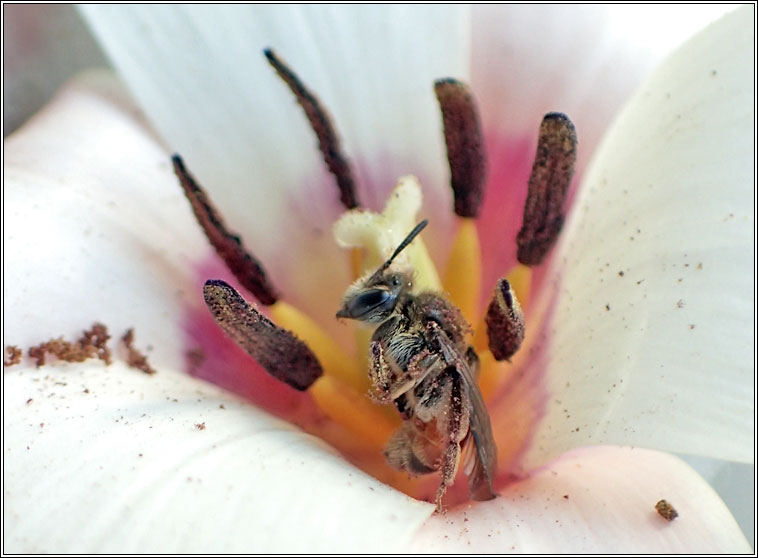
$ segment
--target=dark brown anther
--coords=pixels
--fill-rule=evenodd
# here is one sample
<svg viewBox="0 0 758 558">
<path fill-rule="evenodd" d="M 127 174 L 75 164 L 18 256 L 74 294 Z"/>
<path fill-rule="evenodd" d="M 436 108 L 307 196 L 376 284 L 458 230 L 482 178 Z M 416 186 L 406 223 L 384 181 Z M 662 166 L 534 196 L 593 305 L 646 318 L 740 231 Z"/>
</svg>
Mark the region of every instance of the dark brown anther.
<svg viewBox="0 0 758 558">
<path fill-rule="evenodd" d="M 327 112 L 321 105 L 316 96 L 309 91 L 294 72 L 270 49 L 265 49 L 264 53 L 269 62 L 295 95 L 297 102 L 301 105 L 318 140 L 320 150 L 329 170 L 335 178 L 340 192 L 340 199 L 345 208 L 350 209 L 358 208 L 359 204 L 356 193 L 355 181 L 353 177 L 351 168 L 345 156 L 342 152 L 336 131 Z"/>
<path fill-rule="evenodd" d="M 220 216 L 205 193 L 186 169 L 180 156 L 175 154 L 172 158 L 175 173 L 179 179 L 195 215 L 211 244 L 240 283 L 254 295 L 261 304 L 270 305 L 278 301 L 278 294 L 268 279 L 262 266 L 242 245 L 240 237 L 228 231 Z"/>
<path fill-rule="evenodd" d="M 305 390 L 318 378 L 322 375 L 322 367 L 307 345 L 290 332 L 277 326 L 258 311 L 255 306 L 250 304 L 231 286 L 220 280 L 208 280 L 203 290 L 206 303 L 215 320 L 227 334 L 273 376 L 298 390 Z"/>
<path fill-rule="evenodd" d="M 488 307 L 485 322 L 486 320 L 490 351 L 496 360 L 509 360 L 517 351 L 523 342 L 525 334 L 525 322 L 522 310 L 508 281 L 501 278 L 497 283 L 493 297 Z"/>
<path fill-rule="evenodd" d="M 564 222 L 564 206 L 576 161 L 577 139 L 575 128 L 567 116 L 560 113 L 549 113 L 544 118 L 540 127 L 537 151 L 529 182 L 522 227 L 517 236 L 518 251 L 517 258 L 522 264 L 533 266 L 540 264 L 557 239 Z"/>
<path fill-rule="evenodd" d="M 477 217 L 482 203 L 486 177 L 486 159 L 481 128 L 474 98 L 468 85 L 451 78 L 435 81 L 435 93 L 441 108 L 448 159 L 451 172 L 451 185 L 454 193 L 455 213 L 462 217 Z"/>
</svg>

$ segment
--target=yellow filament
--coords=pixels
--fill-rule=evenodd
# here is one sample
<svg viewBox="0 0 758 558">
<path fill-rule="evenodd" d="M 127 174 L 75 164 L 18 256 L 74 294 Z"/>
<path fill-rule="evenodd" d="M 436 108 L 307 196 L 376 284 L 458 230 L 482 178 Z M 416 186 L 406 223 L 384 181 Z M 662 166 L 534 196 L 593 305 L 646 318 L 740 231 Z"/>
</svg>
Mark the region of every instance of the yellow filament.
<svg viewBox="0 0 758 558">
<path fill-rule="evenodd" d="M 506 363 L 496 361 L 489 350 L 479 351 L 480 365 L 479 386 L 485 401 L 493 394 L 500 383 L 508 373 L 508 367 Z"/>
<path fill-rule="evenodd" d="M 326 375 L 318 379 L 308 390 L 323 412 L 333 420 L 341 425 L 354 436 L 360 439 L 366 444 L 374 448 L 379 452 L 386 444 L 390 436 L 400 422 L 399 414 L 394 424 L 381 410 L 377 405 L 370 401 L 366 395 L 359 394 L 347 388 L 332 377 Z"/>
<path fill-rule="evenodd" d="M 449 295 L 451 300 L 462 312 L 467 321 L 471 324 L 476 323 L 478 305 L 479 304 L 482 268 L 480 246 L 475 220 L 470 218 L 459 218 L 458 229 L 452 247 L 443 283 L 445 289 Z"/>
<path fill-rule="evenodd" d="M 532 269 L 522 264 L 517 264 L 508 274 L 506 278 L 509 282 L 523 311 L 525 311 L 528 305 L 529 299 L 532 276 Z"/>
<path fill-rule="evenodd" d="M 271 315 L 275 323 L 281 327 L 289 330 L 308 345 L 318 359 L 324 370 L 325 374 L 350 387 L 362 396 L 366 393 L 369 384 L 366 374 L 356 370 L 354 366 L 354 362 L 330 336 L 312 319 L 292 305 L 280 300 L 270 307 Z"/>
</svg>

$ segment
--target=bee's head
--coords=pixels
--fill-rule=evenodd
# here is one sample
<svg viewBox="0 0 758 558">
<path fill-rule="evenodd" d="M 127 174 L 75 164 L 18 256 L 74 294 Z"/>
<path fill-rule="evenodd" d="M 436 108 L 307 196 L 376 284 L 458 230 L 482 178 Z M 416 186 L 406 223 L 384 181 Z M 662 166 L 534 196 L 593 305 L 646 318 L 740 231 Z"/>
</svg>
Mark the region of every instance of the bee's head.
<svg viewBox="0 0 758 558">
<path fill-rule="evenodd" d="M 388 268 L 394 259 L 421 231 L 429 222 L 425 220 L 415 227 L 401 243 L 389 259 L 378 269 L 370 275 L 360 279 L 349 287 L 343 298 L 341 309 L 335 314 L 339 318 L 346 318 L 375 323 L 385 321 L 394 310 L 402 295 L 412 289 L 412 279 L 410 273 L 393 271 Z"/>
</svg>

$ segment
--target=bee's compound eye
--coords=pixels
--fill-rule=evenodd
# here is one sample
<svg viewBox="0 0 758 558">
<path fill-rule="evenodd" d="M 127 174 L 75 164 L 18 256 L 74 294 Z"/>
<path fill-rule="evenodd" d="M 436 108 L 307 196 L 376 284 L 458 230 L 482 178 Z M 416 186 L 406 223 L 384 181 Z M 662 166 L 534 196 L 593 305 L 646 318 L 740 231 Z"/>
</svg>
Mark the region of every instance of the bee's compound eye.
<svg viewBox="0 0 758 558">
<path fill-rule="evenodd" d="M 346 302 L 345 306 L 337 313 L 337 317 L 356 319 L 371 322 L 381 321 L 395 306 L 397 299 L 396 295 L 384 289 L 369 289 Z"/>
<path fill-rule="evenodd" d="M 396 276 L 393 276 L 391 281 L 393 286 L 398 286 L 401 284 L 401 280 L 400 277 Z"/>
<path fill-rule="evenodd" d="M 357 297 L 354 303 L 354 309 L 359 310 L 363 309 L 368 310 L 383 304 L 389 299 L 390 295 L 386 290 L 373 289 L 364 293 Z"/>
</svg>

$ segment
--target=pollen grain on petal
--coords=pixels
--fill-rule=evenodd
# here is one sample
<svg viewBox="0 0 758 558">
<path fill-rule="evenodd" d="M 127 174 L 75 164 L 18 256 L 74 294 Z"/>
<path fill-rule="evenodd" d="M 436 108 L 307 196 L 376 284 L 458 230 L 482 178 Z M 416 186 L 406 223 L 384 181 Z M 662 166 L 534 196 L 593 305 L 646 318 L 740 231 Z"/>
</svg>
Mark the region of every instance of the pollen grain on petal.
<svg viewBox="0 0 758 558">
<path fill-rule="evenodd" d="M 132 368 L 138 369 L 147 374 L 152 375 L 156 373 L 156 370 L 150 365 L 146 356 L 133 346 L 134 338 L 134 329 L 130 327 L 121 338 L 126 354 L 126 360 L 128 365 Z"/>
<path fill-rule="evenodd" d="M 556 241 L 564 223 L 564 206 L 573 174 L 576 161 L 577 137 L 573 124 L 565 115 L 558 113 L 549 113 L 544 118 L 540 127 L 537 151 L 529 180 L 527 200 L 525 204 L 522 227 L 517 236 L 518 251 L 517 256 L 520 263 L 532 266 L 540 264 Z"/>
<path fill-rule="evenodd" d="M 665 519 L 670 522 L 677 518 L 679 514 L 675 508 L 665 499 L 661 499 L 656 503 L 655 508 L 658 514 Z"/>
<path fill-rule="evenodd" d="M 205 192 L 187 170 L 180 156 L 176 153 L 172 158 L 174 170 L 189 201 L 196 217 L 211 244 L 230 270 L 245 288 L 249 290 L 261 304 L 270 305 L 276 302 L 279 296 L 276 290 L 269 280 L 260 262 L 243 247 L 240 237 L 230 232 Z"/>
<path fill-rule="evenodd" d="M 18 346 L 10 345 L 5 347 L 5 353 L 7 354 L 7 358 L 4 358 L 4 367 L 14 366 L 20 363 L 22 359 L 23 351 Z"/>
<path fill-rule="evenodd" d="M 301 391 L 307 389 L 323 373 L 320 363 L 308 346 L 288 331 L 279 327 L 264 316 L 252 305 L 247 302 L 233 287 L 220 280 L 208 280 L 203 290 L 206 303 L 214 318 L 224 331 L 254 358 L 274 377 Z"/>
</svg>

